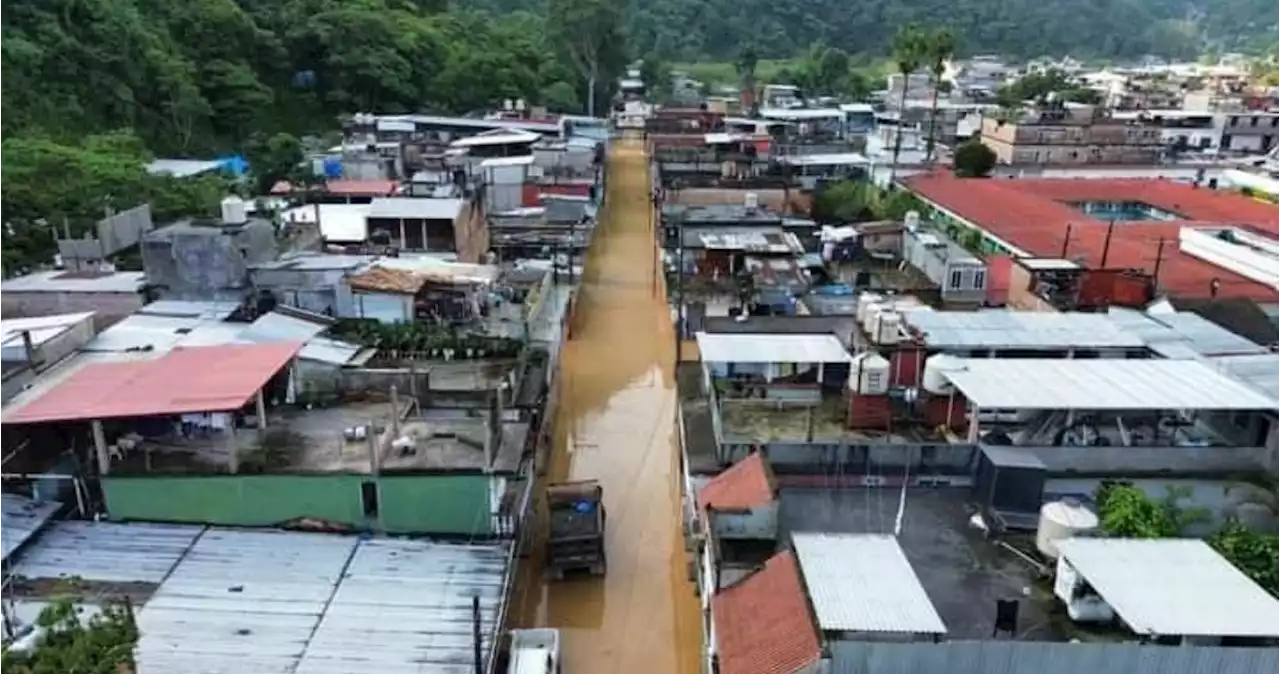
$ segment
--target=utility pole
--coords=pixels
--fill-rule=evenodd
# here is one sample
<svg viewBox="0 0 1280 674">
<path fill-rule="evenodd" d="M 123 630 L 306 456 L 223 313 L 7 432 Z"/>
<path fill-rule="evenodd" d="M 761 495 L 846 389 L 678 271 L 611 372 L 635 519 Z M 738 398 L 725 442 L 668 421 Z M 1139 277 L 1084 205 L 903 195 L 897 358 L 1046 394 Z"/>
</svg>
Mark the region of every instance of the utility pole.
<svg viewBox="0 0 1280 674">
<path fill-rule="evenodd" d="M 1109 254 L 1109 250 L 1116 222 L 1114 219 L 1109 222 L 1103 250 L 1099 269 L 1106 269 L 1107 262 Z"/>
<path fill-rule="evenodd" d="M 1167 240 L 1163 237 L 1159 239 L 1156 258 L 1154 264 L 1152 275 L 1154 284 L 1158 286 L 1159 275 L 1163 260 L 1164 249 L 1166 241 Z"/>
</svg>

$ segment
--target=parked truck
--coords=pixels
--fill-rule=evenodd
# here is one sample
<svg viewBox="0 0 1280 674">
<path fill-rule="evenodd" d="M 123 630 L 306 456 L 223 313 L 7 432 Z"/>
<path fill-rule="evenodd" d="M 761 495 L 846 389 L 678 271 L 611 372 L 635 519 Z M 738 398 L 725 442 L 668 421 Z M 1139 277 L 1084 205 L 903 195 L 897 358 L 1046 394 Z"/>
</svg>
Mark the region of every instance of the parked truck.
<svg viewBox="0 0 1280 674">
<path fill-rule="evenodd" d="M 606 513 L 602 498 L 603 490 L 598 481 L 589 480 L 548 485 L 547 498 L 549 514 L 549 534 L 547 539 L 545 573 L 550 578 L 560 581 L 568 571 L 585 570 L 596 575 L 605 575 L 607 566 L 605 544 Z"/>
</svg>

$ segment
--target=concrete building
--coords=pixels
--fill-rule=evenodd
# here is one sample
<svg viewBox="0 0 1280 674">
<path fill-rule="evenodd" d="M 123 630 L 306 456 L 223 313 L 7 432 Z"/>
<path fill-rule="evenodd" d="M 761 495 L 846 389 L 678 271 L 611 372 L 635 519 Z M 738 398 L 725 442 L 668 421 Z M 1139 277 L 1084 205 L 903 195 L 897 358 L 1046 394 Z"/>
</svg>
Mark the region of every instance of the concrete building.
<svg viewBox="0 0 1280 674">
<path fill-rule="evenodd" d="M 147 276 L 141 272 L 44 270 L 20 277 L 4 280 L 0 285 L 0 310 L 5 318 L 49 316 L 68 313 L 95 312 L 95 324 L 101 328 L 131 314 L 147 302 Z"/>
<path fill-rule="evenodd" d="M 1227 112 L 1223 125 L 1221 147 L 1225 151 L 1253 154 L 1265 154 L 1277 146 L 1277 135 L 1280 131 L 1280 116 L 1277 112 L 1255 111 Z"/>
<path fill-rule="evenodd" d="M 224 200 L 222 216 L 217 219 L 189 219 L 146 233 L 141 244 L 142 261 L 148 282 L 156 287 L 160 296 L 172 299 L 240 299 L 248 292 L 248 266 L 276 259 L 277 250 L 274 225 L 269 220 L 247 217 L 244 202 L 237 199 Z"/>
<path fill-rule="evenodd" d="M 1094 107 L 1068 104 L 1060 107 L 1044 107 L 1027 111 L 1011 119 L 989 117 L 982 120 L 980 135 L 981 141 L 993 150 L 1001 164 L 1075 165 L 1096 164 L 1153 164 L 1157 162 L 1164 148 L 1161 129 L 1132 122 L 1119 121 L 1103 115 Z"/>
</svg>

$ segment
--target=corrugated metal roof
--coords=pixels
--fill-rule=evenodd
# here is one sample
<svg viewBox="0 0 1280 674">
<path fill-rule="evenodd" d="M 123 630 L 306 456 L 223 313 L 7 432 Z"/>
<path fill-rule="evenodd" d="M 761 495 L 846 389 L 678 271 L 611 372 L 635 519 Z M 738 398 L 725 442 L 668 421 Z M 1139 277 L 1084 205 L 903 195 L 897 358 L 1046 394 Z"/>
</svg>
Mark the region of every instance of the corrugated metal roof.
<svg viewBox="0 0 1280 674">
<path fill-rule="evenodd" d="M 848 363 L 852 358 L 837 337 L 830 334 L 740 334 L 698 332 L 695 337 L 703 362 L 718 363 Z"/>
<path fill-rule="evenodd" d="M 5 318 L 0 327 L 0 342 L 7 346 L 23 346 L 22 332 L 29 332 L 33 345 L 38 346 L 56 337 L 77 324 L 92 319 L 94 312 L 83 312 L 48 316 L 17 318 Z"/>
<path fill-rule="evenodd" d="M 922 334 L 925 344 L 931 348 L 948 349 L 1034 349 L 1057 350 L 1072 348 L 1139 348 L 1145 346 L 1145 340 L 1116 326 L 1106 315 L 1080 313 L 1020 312 L 999 310 L 971 312 L 947 312 L 916 310 L 902 313 L 903 324 Z"/>
<path fill-rule="evenodd" d="M 276 311 L 269 312 L 259 317 L 240 334 L 240 338 L 247 341 L 258 343 L 278 341 L 294 341 L 305 342 L 323 333 L 334 323 L 333 319 L 320 315 L 309 317 L 299 311 L 286 308 L 286 312 Z"/>
<path fill-rule="evenodd" d="M 376 354 L 377 349 L 364 347 L 335 339 L 317 337 L 308 341 L 299 353 L 299 359 L 315 361 L 332 365 L 345 366 L 361 366 Z"/>
<path fill-rule="evenodd" d="M 360 543 L 296 670 L 297 674 L 347 674 L 353 672 L 388 674 L 416 674 L 420 672 L 473 672 L 472 597 L 479 596 L 485 652 L 494 634 L 505 574 L 507 546 L 499 544 L 455 545 L 419 541 L 378 539 Z"/>
<path fill-rule="evenodd" d="M 1195 539 L 1090 539 L 1079 538 L 1059 542 L 1061 557 L 1086 580 L 1135 633 L 1139 635 L 1273 637 L 1280 635 L 1280 603 L 1205 543 Z"/>
<path fill-rule="evenodd" d="M 1204 361 L 1219 372 L 1245 384 L 1275 401 L 1280 401 L 1280 355 L 1268 352 L 1267 354 L 1222 356 L 1208 358 Z"/>
<path fill-rule="evenodd" d="M 895 537 L 875 534 L 794 533 L 793 543 L 820 629 L 827 631 L 843 631 L 914 634 L 945 634 L 947 630 Z"/>
<path fill-rule="evenodd" d="M 138 674 L 200 674 L 218 672 L 293 673 L 357 544 L 357 538 L 292 532 L 210 529 L 199 539 L 137 616 L 141 635 L 136 652 Z M 367 643 L 362 646 L 373 651 L 383 644 Z"/>
<path fill-rule="evenodd" d="M 15 575 L 30 579 L 51 579 L 77 577 L 89 581 L 112 583 L 161 583 L 204 529 L 204 526 L 131 523 L 127 524 L 79 521 L 62 521 L 54 524 L 26 549 L 19 553 L 14 570 Z"/>
<path fill-rule="evenodd" d="M 60 502 L 44 501 L 36 501 L 17 494 L 4 493 L 0 499 L 2 510 L 2 517 L 0 529 L 0 538 L 3 550 L 3 561 L 7 563 L 14 551 L 21 547 L 37 532 L 45 526 L 50 519 L 62 506 Z"/>
<path fill-rule="evenodd" d="M 998 359 L 966 358 L 955 360 L 943 373 L 974 405 L 986 408 L 1021 409 L 1136 410 L 1175 409 L 1198 410 L 1267 410 L 1276 408 L 1276 401 L 1235 380 L 1214 371 L 1210 366 L 1196 360 L 1102 360 Z"/>
<path fill-rule="evenodd" d="M 1280 656 L 1274 648 L 1230 648 L 1168 647 L 1149 645 L 1105 643 L 1064 643 L 992 641 L 907 644 L 840 642 L 832 643 L 833 658 L 831 674 L 1039 674 L 1257 674 L 1274 671 L 1280 664 Z"/>
<path fill-rule="evenodd" d="M 4 423 L 35 423 L 149 416 L 240 409 L 273 376 L 295 357 L 302 346 L 302 342 L 274 342 L 266 344 L 214 346 L 175 349 L 155 360 L 87 364 L 53 388 L 20 407 L 5 410 Z"/>
<path fill-rule="evenodd" d="M 1146 314 L 1131 309 L 1111 308 L 1105 316 L 1123 330 L 1139 337 L 1153 350 L 1166 357 L 1173 357 L 1192 352 L 1203 355 L 1246 354 L 1266 353 L 1266 349 L 1192 312 L 1177 312 Z"/>
</svg>

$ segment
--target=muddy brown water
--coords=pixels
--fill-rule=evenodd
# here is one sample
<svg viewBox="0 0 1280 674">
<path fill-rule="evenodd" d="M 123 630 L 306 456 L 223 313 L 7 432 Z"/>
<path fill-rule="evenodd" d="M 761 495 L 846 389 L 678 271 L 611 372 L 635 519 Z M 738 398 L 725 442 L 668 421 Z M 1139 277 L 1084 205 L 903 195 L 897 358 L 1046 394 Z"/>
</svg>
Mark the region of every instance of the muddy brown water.
<svg viewBox="0 0 1280 674">
<path fill-rule="evenodd" d="M 572 326 L 572 338 L 564 344 L 559 377 L 561 389 L 555 415 L 554 445 L 546 476 L 553 481 L 595 479 L 602 483 L 607 514 L 607 576 L 544 581 L 541 566 L 542 543 L 538 533 L 520 570 L 511 616 L 515 626 L 560 628 L 565 674 L 696 674 L 701 637 L 698 599 L 689 578 L 680 525 L 679 464 L 674 424 L 675 400 L 673 331 L 663 289 L 658 284 L 647 158 L 639 142 L 621 141 L 611 150 L 605 207 L 586 266 Z"/>
</svg>

